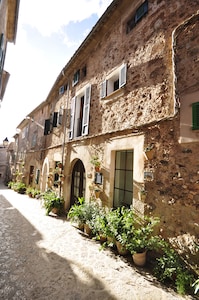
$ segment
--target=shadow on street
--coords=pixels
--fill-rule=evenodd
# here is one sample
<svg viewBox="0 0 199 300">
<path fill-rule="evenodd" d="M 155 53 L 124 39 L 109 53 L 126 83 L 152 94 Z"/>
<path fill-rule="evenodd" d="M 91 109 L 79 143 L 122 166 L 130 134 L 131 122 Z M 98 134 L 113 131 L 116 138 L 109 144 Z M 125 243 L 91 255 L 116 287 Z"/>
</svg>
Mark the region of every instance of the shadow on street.
<svg viewBox="0 0 199 300">
<path fill-rule="evenodd" d="M 89 273 L 82 269 L 80 265 L 62 258 L 56 254 L 38 246 L 38 242 L 42 239 L 42 235 L 20 214 L 18 210 L 11 205 L 1 193 L 0 194 L 0 261 L 0 299 L 49 299 L 68 299 L 72 300 L 87 299 L 116 299 L 105 290 L 103 284 Z M 84 279 L 81 280 L 81 274 L 83 274 Z M 84 278 L 87 277 L 86 283 Z"/>
</svg>

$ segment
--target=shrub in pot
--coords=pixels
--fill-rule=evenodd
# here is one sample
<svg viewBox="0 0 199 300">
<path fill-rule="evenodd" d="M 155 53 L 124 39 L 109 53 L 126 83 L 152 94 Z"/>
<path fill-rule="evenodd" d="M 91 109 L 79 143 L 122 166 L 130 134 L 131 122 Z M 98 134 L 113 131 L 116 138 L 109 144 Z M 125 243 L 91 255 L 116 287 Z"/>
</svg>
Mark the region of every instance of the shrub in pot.
<svg viewBox="0 0 199 300">
<path fill-rule="evenodd" d="M 159 218 L 154 218 L 145 216 L 144 218 L 141 217 L 137 215 L 134 215 L 134 222 L 132 227 L 131 232 L 128 236 L 127 242 L 126 245 L 127 249 L 131 252 L 133 259 L 135 263 L 140 266 L 144 266 L 146 262 L 146 254 L 147 250 L 155 249 L 160 247 L 161 241 L 161 240 L 158 236 L 154 236 L 153 234 L 154 228 L 159 222 Z M 142 258 L 144 259 L 140 262 L 136 261 L 137 256 L 136 254 L 138 253 L 142 253 Z"/>
<path fill-rule="evenodd" d="M 46 210 L 46 215 L 50 215 L 48 214 L 53 211 L 59 214 L 63 211 L 64 207 L 64 202 L 63 198 L 57 196 L 57 195 L 54 191 L 48 190 L 47 192 L 43 193 L 42 197 L 43 197 L 44 202 L 43 203 Z"/>
</svg>

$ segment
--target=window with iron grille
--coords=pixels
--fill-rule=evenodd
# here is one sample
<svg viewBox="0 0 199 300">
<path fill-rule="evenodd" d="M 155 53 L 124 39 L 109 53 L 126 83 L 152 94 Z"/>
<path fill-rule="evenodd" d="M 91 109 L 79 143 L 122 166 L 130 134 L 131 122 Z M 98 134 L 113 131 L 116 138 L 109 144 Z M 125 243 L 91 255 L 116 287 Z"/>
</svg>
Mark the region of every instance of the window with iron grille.
<svg viewBox="0 0 199 300">
<path fill-rule="evenodd" d="M 131 204 L 132 206 L 133 194 L 133 154 L 134 154 L 133 150 L 125 150 L 121 151 L 116 151 L 115 162 L 115 168 L 114 185 L 114 189 L 113 206 L 116 207 L 125 206 L 130 207 Z"/>
</svg>

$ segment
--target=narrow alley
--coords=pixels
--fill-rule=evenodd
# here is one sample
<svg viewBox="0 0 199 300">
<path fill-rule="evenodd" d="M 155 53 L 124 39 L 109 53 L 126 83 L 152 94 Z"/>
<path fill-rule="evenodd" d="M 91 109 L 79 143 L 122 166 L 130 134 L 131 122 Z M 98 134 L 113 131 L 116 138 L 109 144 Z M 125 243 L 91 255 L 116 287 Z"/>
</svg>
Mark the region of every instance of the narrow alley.
<svg viewBox="0 0 199 300">
<path fill-rule="evenodd" d="M 99 251 L 100 244 L 85 237 L 67 221 L 63 219 L 45 215 L 45 211 L 39 199 L 32 199 L 25 195 L 18 194 L 1 184 L 0 189 L 0 200 L 1 204 L 0 213 L 0 286 L 0 299 L 5 300 L 31 300 L 35 299 L 46 300 L 56 299 L 61 300 L 95 300 L 99 299 L 108 300 L 150 300 L 193 299 L 189 296 L 183 297 L 178 295 L 173 291 L 162 286 L 149 274 L 142 269 L 138 269 L 126 262 L 124 258 L 116 256 L 110 250 Z"/>
</svg>

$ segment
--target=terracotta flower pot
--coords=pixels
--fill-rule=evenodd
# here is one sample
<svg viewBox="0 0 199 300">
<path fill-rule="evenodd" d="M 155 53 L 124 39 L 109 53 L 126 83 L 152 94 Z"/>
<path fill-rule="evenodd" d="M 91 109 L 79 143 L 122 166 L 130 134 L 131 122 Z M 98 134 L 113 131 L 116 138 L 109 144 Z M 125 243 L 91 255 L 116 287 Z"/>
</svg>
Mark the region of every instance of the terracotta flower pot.
<svg viewBox="0 0 199 300">
<path fill-rule="evenodd" d="M 85 233 L 89 236 L 91 236 L 92 232 L 92 231 L 88 224 L 84 224 L 84 233 Z"/>
<path fill-rule="evenodd" d="M 146 255 L 147 251 L 145 251 L 141 253 L 134 253 L 132 256 L 134 262 L 136 266 L 144 266 L 146 263 Z"/>
<path fill-rule="evenodd" d="M 120 242 L 116 241 L 116 245 L 118 253 L 121 255 L 127 255 L 128 254 L 128 250 L 124 247 L 126 246 L 123 246 Z"/>
</svg>

